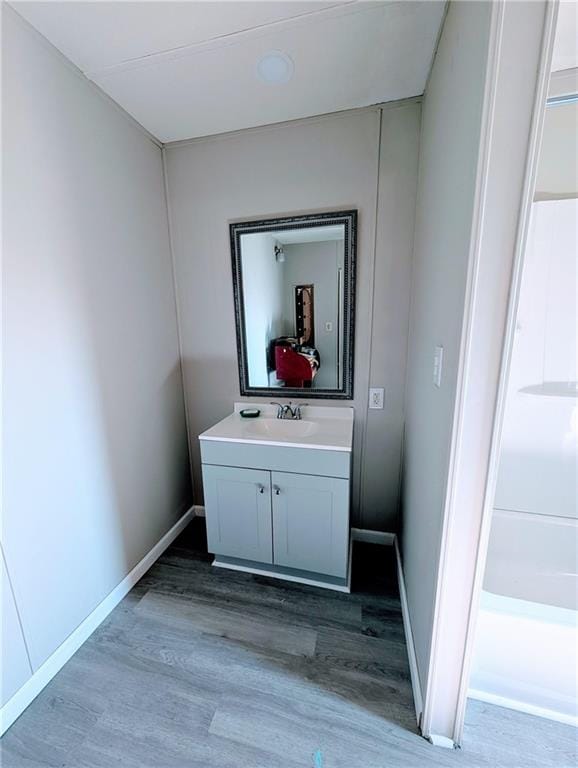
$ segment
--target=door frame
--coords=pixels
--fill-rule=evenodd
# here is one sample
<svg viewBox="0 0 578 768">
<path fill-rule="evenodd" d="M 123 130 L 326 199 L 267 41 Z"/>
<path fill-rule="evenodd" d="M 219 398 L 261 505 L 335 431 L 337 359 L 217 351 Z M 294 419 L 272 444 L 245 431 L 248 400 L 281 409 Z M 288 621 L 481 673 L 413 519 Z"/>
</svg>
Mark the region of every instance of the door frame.
<svg viewBox="0 0 578 768">
<path fill-rule="evenodd" d="M 493 8 L 475 204 L 457 388 L 451 440 L 450 461 L 436 589 L 429 670 L 420 725 L 423 735 L 439 746 L 453 747 L 461 745 L 480 598 L 485 568 L 497 475 L 501 434 L 527 236 L 542 134 L 559 0 L 540 0 L 528 4 L 501 0 Z M 520 135 L 529 137 L 519 153 L 515 148 Z M 530 83 L 528 72 L 535 72 Z"/>
</svg>

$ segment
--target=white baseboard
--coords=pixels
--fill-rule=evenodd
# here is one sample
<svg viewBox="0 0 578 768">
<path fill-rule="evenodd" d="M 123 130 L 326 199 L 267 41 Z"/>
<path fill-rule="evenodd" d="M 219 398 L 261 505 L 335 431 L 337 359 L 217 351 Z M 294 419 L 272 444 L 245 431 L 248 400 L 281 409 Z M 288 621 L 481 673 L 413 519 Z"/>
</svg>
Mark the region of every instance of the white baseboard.
<svg viewBox="0 0 578 768">
<path fill-rule="evenodd" d="M 544 718 L 572 726 L 578 727 L 578 716 L 576 716 L 537 706 L 532 705 L 524 702 L 479 690 L 470 688 L 468 691 L 468 697 L 480 701 L 535 716 Z"/>
<path fill-rule="evenodd" d="M 449 749 L 455 749 L 456 745 L 453 740 L 447 737 L 433 734 L 430 734 L 427 738 L 433 746 Z"/>
<path fill-rule="evenodd" d="M 205 517 L 205 509 L 204 505 L 194 505 L 192 508 L 194 517 Z"/>
<path fill-rule="evenodd" d="M 182 531 L 194 516 L 193 508 L 190 508 L 140 561 L 130 572 L 84 620 L 40 667 L 20 689 L 0 710 L 0 737 L 5 732 L 103 621 L 126 595 Z"/>
<path fill-rule="evenodd" d="M 408 603 L 400 552 L 398 542 L 396 537 L 394 543 L 397 564 L 398 584 L 399 589 L 403 621 L 409 664 L 412 689 L 413 693 L 417 724 L 420 726 L 423 709 L 423 700 L 418 670 L 416 653 L 413 633 L 411 623 Z"/>
<path fill-rule="evenodd" d="M 395 541 L 395 534 L 391 533 L 370 530 L 368 529 L 352 528 L 351 531 L 352 541 L 364 542 L 389 546 L 393 546 Z"/>
</svg>

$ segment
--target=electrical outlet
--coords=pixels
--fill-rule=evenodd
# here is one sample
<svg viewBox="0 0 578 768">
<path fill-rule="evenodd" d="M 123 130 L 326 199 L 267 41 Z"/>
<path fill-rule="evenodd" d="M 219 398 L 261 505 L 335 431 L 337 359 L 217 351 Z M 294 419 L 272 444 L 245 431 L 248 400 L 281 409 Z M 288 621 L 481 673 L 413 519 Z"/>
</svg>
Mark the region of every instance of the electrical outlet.
<svg viewBox="0 0 578 768">
<path fill-rule="evenodd" d="M 369 409 L 384 409 L 384 388 L 370 388 L 369 393 Z"/>
<path fill-rule="evenodd" d="M 440 389 L 441 383 L 443 364 L 443 352 L 444 350 L 442 346 L 436 346 L 434 352 L 433 375 L 433 382 L 436 387 Z"/>
</svg>

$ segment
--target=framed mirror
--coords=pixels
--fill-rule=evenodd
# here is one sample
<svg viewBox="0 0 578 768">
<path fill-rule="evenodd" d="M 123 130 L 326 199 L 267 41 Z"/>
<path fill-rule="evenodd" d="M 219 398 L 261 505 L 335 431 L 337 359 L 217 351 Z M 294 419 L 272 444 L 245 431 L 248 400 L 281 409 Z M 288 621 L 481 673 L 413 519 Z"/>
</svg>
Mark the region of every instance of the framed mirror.
<svg viewBox="0 0 578 768">
<path fill-rule="evenodd" d="M 230 224 L 230 231 L 240 387 L 241 395 L 349 399 L 353 398 L 353 367 L 357 211 L 336 212 Z"/>
</svg>

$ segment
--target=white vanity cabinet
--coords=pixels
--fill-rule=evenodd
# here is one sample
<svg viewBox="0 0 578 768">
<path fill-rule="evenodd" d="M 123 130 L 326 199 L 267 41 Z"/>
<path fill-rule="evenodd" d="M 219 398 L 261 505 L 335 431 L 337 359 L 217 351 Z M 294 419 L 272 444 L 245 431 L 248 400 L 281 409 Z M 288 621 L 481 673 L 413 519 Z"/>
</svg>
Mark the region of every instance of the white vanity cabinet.
<svg viewBox="0 0 578 768">
<path fill-rule="evenodd" d="M 204 464 L 203 469 L 208 545 L 210 551 L 216 554 L 344 578 L 347 571 L 349 532 L 349 481 L 344 479 Z"/>
<path fill-rule="evenodd" d="M 200 436 L 208 547 L 215 556 L 214 565 L 259 573 L 349 591 L 349 568 L 350 534 L 349 515 L 351 451 L 341 446 L 332 433 L 327 438 L 327 449 L 321 441 L 322 427 L 310 428 L 318 442 L 310 447 L 303 439 L 290 441 L 285 435 L 298 435 L 307 431 L 306 425 L 278 425 L 269 420 L 261 421 L 259 436 L 253 438 L 256 426 L 238 424 L 238 418 L 231 424 L 242 432 L 238 439 L 223 437 L 218 425 Z M 269 430 L 275 439 L 261 439 Z"/>
</svg>

